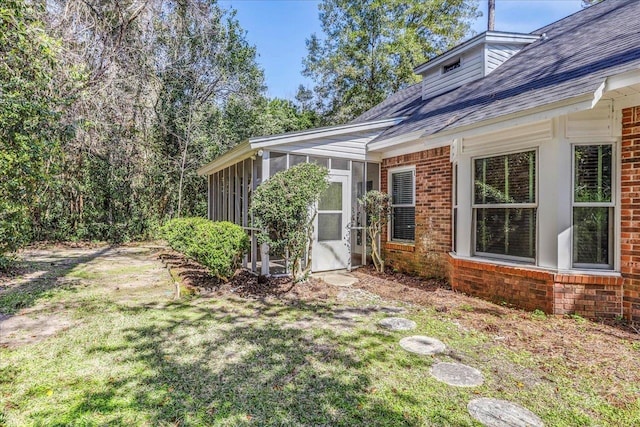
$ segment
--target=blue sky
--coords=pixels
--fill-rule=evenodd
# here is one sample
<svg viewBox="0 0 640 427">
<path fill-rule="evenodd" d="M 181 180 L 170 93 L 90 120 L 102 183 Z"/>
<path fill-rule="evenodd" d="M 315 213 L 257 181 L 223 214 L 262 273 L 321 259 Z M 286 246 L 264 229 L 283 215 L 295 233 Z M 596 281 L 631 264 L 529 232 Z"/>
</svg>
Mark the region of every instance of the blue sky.
<svg viewBox="0 0 640 427">
<path fill-rule="evenodd" d="M 314 32 L 321 36 L 320 24 L 318 18 L 318 1 L 312 0 L 219 0 L 222 6 L 236 8 L 238 21 L 246 31 L 249 42 L 257 47 L 259 55 L 258 61 L 265 71 L 268 96 L 293 99 L 299 84 L 311 86 L 312 82 L 301 76 L 302 60 L 306 55 L 305 40 Z M 581 0 L 496 0 L 496 31 L 529 32 L 576 12 L 581 9 Z M 480 32 L 486 30 L 486 0 L 479 0 L 480 8 L 483 14 L 473 25 L 473 31 Z"/>
</svg>

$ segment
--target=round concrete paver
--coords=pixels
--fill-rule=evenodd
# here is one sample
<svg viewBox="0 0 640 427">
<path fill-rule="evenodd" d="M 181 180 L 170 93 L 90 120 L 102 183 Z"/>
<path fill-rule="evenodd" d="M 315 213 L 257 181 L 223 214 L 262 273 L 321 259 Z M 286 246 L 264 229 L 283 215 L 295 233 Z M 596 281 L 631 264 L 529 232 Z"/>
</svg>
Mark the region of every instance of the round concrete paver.
<svg viewBox="0 0 640 427">
<path fill-rule="evenodd" d="M 543 427 L 544 425 L 539 417 L 527 409 L 508 401 L 488 398 L 480 398 L 469 401 L 468 410 L 471 416 L 487 427 Z"/>
<path fill-rule="evenodd" d="M 408 319 L 397 317 L 389 317 L 379 321 L 379 325 L 385 328 L 395 331 L 400 331 L 411 330 L 416 328 L 416 323 L 413 321 Z"/>
<path fill-rule="evenodd" d="M 455 363 L 448 363 L 443 362 L 433 365 L 430 371 L 435 378 L 449 385 L 461 387 L 474 387 L 482 385 L 484 381 L 482 373 L 478 370 L 472 367 L 463 364 Z"/>
<path fill-rule="evenodd" d="M 401 339 L 399 343 L 401 347 L 407 351 L 422 355 L 432 355 L 444 352 L 446 348 L 442 342 L 434 338 L 423 336 L 411 336 Z"/>
</svg>

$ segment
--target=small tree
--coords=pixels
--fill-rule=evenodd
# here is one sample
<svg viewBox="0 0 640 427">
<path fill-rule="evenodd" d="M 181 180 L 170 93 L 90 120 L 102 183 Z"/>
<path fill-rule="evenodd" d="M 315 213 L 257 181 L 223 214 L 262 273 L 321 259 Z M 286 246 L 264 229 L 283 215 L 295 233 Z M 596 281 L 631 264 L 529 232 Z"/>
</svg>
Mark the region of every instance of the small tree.
<svg viewBox="0 0 640 427">
<path fill-rule="evenodd" d="M 387 224 L 390 212 L 390 195 L 376 190 L 368 192 L 357 201 L 364 207 L 367 217 L 367 221 L 366 232 L 371 244 L 372 257 L 376 270 L 380 272 L 384 272 L 384 260 L 381 254 L 380 248 L 378 244 L 379 238 L 383 229 Z"/>
<path fill-rule="evenodd" d="M 293 277 L 294 283 L 301 281 L 308 275 L 311 267 L 311 262 L 314 222 L 317 212 L 317 203 L 321 195 L 328 186 L 328 170 L 324 167 L 309 163 L 303 163 L 276 174 L 256 189 L 251 202 L 251 212 L 253 216 L 255 227 L 264 230 L 258 234 L 259 243 L 267 243 L 273 251 L 287 251 Z M 308 258 L 306 266 L 302 269 L 302 260 L 308 252 Z"/>
</svg>

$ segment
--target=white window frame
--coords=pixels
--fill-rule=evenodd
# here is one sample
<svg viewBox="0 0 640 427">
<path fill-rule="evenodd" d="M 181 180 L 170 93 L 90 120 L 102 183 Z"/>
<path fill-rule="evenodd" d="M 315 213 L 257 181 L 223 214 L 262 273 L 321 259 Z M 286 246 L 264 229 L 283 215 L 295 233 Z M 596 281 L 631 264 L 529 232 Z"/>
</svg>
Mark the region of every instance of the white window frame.
<svg viewBox="0 0 640 427">
<path fill-rule="evenodd" d="M 457 221 L 457 216 L 459 204 L 458 185 L 458 172 L 459 166 L 457 161 L 452 163 L 452 191 L 451 195 L 452 199 L 452 207 L 451 230 L 451 250 L 453 253 L 457 253 L 457 245 L 456 241 L 457 237 L 457 229 L 456 225 Z"/>
<path fill-rule="evenodd" d="M 388 170 L 388 193 L 390 197 L 390 213 L 391 217 L 387 227 L 388 240 L 391 242 L 406 243 L 415 243 L 415 227 L 414 230 L 414 240 L 393 239 L 392 229 L 393 219 L 393 209 L 396 207 L 414 207 L 414 225 L 415 223 L 416 188 L 416 169 L 415 165 L 396 167 Z M 412 204 L 393 204 L 393 174 L 407 171 L 412 171 L 413 175 Z"/>
<path fill-rule="evenodd" d="M 570 244 L 571 258 L 571 268 L 578 270 L 614 270 L 617 253 L 616 236 L 616 229 L 615 225 L 617 216 L 617 191 L 618 187 L 617 178 L 618 165 L 617 160 L 617 144 L 610 142 L 582 142 L 571 144 L 571 207 L 570 211 L 571 237 Z M 611 147 L 611 198 L 610 202 L 575 202 L 575 175 L 576 171 L 575 156 L 575 148 L 582 146 L 597 146 L 600 145 L 607 145 Z M 609 258 L 609 264 L 578 263 L 574 263 L 574 207 L 605 207 L 609 208 L 609 225 L 608 234 Z"/>
<path fill-rule="evenodd" d="M 486 258 L 517 262 L 537 265 L 539 242 L 539 215 L 538 210 L 539 206 L 539 178 L 540 174 L 539 161 L 540 155 L 538 146 L 514 150 L 489 153 L 471 158 L 471 213 L 472 219 L 471 242 L 471 253 L 475 256 Z M 521 153 L 529 152 L 532 151 L 535 153 L 535 178 L 534 183 L 535 203 L 523 203 L 483 204 L 475 202 L 476 187 L 475 184 L 475 161 L 478 160 Z M 535 250 L 535 254 L 534 258 L 522 257 L 484 252 L 477 251 L 477 217 L 478 209 L 493 209 L 535 209 L 535 234 L 534 238 Z"/>
</svg>

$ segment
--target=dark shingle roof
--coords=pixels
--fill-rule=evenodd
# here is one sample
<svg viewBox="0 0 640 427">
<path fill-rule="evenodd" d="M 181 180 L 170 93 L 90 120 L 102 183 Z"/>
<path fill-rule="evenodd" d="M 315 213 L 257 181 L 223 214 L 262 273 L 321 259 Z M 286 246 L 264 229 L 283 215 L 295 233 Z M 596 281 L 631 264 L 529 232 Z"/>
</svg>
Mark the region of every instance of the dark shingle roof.
<svg viewBox="0 0 640 427">
<path fill-rule="evenodd" d="M 606 0 L 540 29 L 534 33 L 547 35 L 524 48 L 486 77 L 430 99 L 422 100 L 418 83 L 393 95 L 382 103 L 357 118 L 354 122 L 368 121 L 389 117 L 410 116 L 407 120 L 391 128 L 378 137 L 378 141 L 416 131 L 432 134 L 538 107 L 582 95 L 593 94 L 607 77 L 640 67 L 640 0 Z"/>
</svg>

